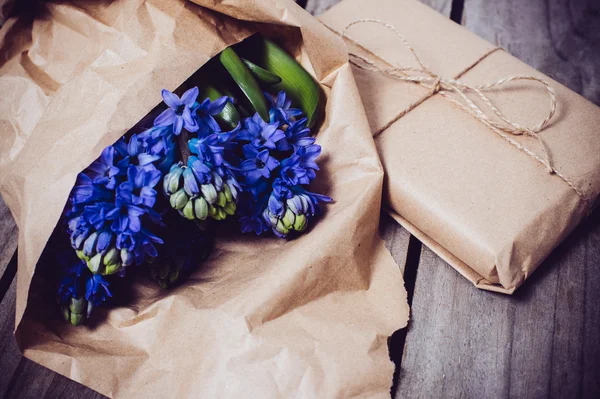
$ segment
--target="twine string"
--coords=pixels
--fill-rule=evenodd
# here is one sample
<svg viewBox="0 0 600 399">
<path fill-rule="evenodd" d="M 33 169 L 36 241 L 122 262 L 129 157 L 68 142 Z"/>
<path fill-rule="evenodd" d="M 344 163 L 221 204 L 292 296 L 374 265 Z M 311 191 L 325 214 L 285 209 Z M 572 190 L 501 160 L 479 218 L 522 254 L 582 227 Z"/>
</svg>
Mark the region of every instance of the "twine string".
<svg viewBox="0 0 600 399">
<path fill-rule="evenodd" d="M 367 57 L 353 53 L 349 54 L 351 63 L 361 69 L 379 73 L 401 81 L 418 84 L 428 89 L 427 95 L 419 99 L 397 114 L 386 124 L 373 134 L 376 136 L 423 102 L 437 93 L 455 104 L 481 122 L 509 143 L 543 165 L 549 173 L 557 175 L 573 189 L 583 201 L 589 213 L 591 208 L 583 192 L 568 178 L 555 169 L 548 146 L 539 134 L 548 124 L 556 112 L 556 95 L 554 89 L 544 80 L 533 76 L 521 75 L 505 77 L 489 84 L 477 85 L 469 85 L 457 79 L 489 55 L 501 48 L 496 47 L 482 55 L 476 62 L 459 73 L 456 78 L 445 78 L 438 75 L 426 66 L 404 36 L 392 25 L 376 19 L 360 19 L 352 22 L 346 26 L 340 35 L 342 39 L 347 38 L 347 31 L 353 26 L 365 23 L 374 23 L 385 27 L 393 32 L 410 52 L 420 67 L 407 67 L 397 66 L 390 63 L 391 67 L 381 67 Z M 549 98 L 549 108 L 545 117 L 535 125 L 530 127 L 520 125 L 509 118 L 499 109 L 485 93 L 501 89 L 508 84 L 516 81 L 529 81 L 541 84 Z M 542 156 L 538 155 L 521 144 L 512 137 L 523 135 L 528 136 L 536 140 L 541 148 Z M 469 97 L 469 93 L 475 94 L 482 102 L 501 121 L 495 121 L 478 105 Z M 360 47 L 370 53 L 370 51 L 357 44 Z"/>
</svg>

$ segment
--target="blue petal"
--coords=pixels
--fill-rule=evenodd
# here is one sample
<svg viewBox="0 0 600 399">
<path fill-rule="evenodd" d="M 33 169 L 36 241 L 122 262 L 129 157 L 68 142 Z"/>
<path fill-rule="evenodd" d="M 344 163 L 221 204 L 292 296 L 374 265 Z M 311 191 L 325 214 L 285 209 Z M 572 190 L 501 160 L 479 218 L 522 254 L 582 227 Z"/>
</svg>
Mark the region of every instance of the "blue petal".
<svg viewBox="0 0 600 399">
<path fill-rule="evenodd" d="M 159 115 L 154 121 L 154 126 L 168 126 L 173 124 L 175 119 L 176 115 L 175 111 L 172 108 L 168 108 Z"/>
<path fill-rule="evenodd" d="M 198 96 L 199 92 L 199 91 L 198 87 L 193 87 L 185 92 L 182 96 L 181 99 L 181 103 L 185 104 L 188 107 L 192 107 Z"/>
<path fill-rule="evenodd" d="M 268 200 L 268 207 L 271 213 L 280 217 L 282 217 L 284 212 L 284 209 L 283 202 L 277 199 L 275 196 L 271 195 Z"/>
<path fill-rule="evenodd" d="M 208 107 L 207 112 L 210 115 L 216 115 L 222 112 L 222 111 L 228 102 L 229 101 L 229 97 L 225 96 L 213 101 L 212 101 Z"/>
<path fill-rule="evenodd" d="M 170 90 L 163 89 L 161 93 L 163 99 L 166 104 L 171 108 L 176 108 L 180 105 L 182 104 L 182 100 L 176 95 L 169 91 Z"/>
<path fill-rule="evenodd" d="M 276 106 L 279 108 L 284 106 L 285 104 L 286 98 L 286 94 L 284 91 L 280 91 L 277 95 L 276 102 Z"/>
<path fill-rule="evenodd" d="M 175 135 L 179 135 L 180 134 L 183 127 L 183 118 L 180 116 L 175 116 L 173 127 L 173 132 Z"/>
<path fill-rule="evenodd" d="M 141 203 L 146 206 L 151 207 L 149 208 L 153 207 L 156 201 L 156 197 L 157 193 L 153 188 L 147 187 L 143 187 L 140 192 Z"/>
<path fill-rule="evenodd" d="M 183 173 L 184 181 L 184 189 L 188 196 L 193 197 L 197 196 L 200 191 L 195 177 L 192 170 L 188 168 L 186 168 Z"/>
<path fill-rule="evenodd" d="M 130 139 L 129 140 L 127 148 L 128 154 L 131 156 L 136 156 L 141 152 L 143 148 L 142 143 L 138 139 L 136 135 L 132 135 Z"/>
<path fill-rule="evenodd" d="M 139 218 L 130 216 L 129 219 L 129 229 L 134 232 L 139 232 L 141 228 L 141 222 Z"/>
<path fill-rule="evenodd" d="M 96 250 L 97 252 L 101 252 L 108 248 L 108 247 L 111 243 L 113 236 L 112 232 L 108 230 L 104 230 L 100 233 L 96 246 Z"/>
<path fill-rule="evenodd" d="M 161 157 L 160 155 L 153 155 L 145 153 L 143 153 L 138 155 L 138 162 L 140 166 L 145 166 L 151 164 L 156 161 L 162 158 Z"/>
<path fill-rule="evenodd" d="M 183 121 L 185 127 L 188 131 L 193 132 L 197 131 L 199 128 L 190 111 L 189 108 L 185 108 L 182 114 Z"/>
</svg>

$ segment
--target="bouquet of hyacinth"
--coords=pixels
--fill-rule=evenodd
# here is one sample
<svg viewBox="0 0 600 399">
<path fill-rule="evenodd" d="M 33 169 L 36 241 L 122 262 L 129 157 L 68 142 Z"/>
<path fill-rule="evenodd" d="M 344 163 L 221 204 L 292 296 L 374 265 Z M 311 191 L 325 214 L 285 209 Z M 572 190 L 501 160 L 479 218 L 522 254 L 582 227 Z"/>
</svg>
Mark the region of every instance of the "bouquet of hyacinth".
<svg viewBox="0 0 600 399">
<path fill-rule="evenodd" d="M 314 218 L 320 214 L 320 203 L 332 201 L 329 197 L 311 192 L 306 188 L 316 177 L 319 169 L 316 161 L 321 151 L 310 131 L 318 117 L 319 87 L 305 70 L 291 57 L 271 41 L 257 36 L 224 51 L 199 70 L 188 82 L 188 88 L 180 96 L 167 90 L 162 91 L 165 108 L 154 120 L 152 125 L 137 133 L 130 132 L 102 151 L 100 157 L 78 176 L 63 217 L 73 251 L 60 259 L 62 279 L 58 288 L 58 300 L 66 320 L 77 326 L 90 317 L 94 308 L 110 301 L 117 292 L 111 292 L 111 280 L 123 277 L 131 267 L 142 268 L 163 288 L 173 286 L 189 276 L 210 253 L 215 235 L 216 223 L 228 219 L 225 228 L 258 235 L 273 234 L 278 237 L 291 238 L 306 231 Z"/>
</svg>

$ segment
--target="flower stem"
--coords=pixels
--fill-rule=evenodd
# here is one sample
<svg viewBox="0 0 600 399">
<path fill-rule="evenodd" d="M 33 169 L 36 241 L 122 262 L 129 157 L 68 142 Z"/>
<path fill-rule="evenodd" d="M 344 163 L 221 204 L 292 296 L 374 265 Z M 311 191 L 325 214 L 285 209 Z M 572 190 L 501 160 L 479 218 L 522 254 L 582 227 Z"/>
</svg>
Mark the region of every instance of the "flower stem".
<svg viewBox="0 0 600 399">
<path fill-rule="evenodd" d="M 188 146 L 189 137 L 188 132 L 184 129 L 182 129 L 182 130 L 178 137 L 178 143 L 179 149 L 181 156 L 182 161 L 184 165 L 187 165 L 187 162 L 190 155 L 191 157 L 191 153 Z"/>
</svg>

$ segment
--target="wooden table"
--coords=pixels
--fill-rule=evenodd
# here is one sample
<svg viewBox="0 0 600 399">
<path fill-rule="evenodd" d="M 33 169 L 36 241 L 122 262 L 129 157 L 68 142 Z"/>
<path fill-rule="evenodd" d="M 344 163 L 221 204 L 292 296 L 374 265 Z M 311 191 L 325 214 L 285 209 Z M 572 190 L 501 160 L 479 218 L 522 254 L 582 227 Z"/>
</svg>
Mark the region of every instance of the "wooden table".
<svg viewBox="0 0 600 399">
<path fill-rule="evenodd" d="M 381 230 L 392 253 L 404 272 L 411 310 L 409 327 L 396 333 L 391 340 L 390 353 L 397 366 L 396 379 L 392 390 L 399 397 L 519 397 L 600 398 L 600 212 L 596 212 L 563 243 L 517 293 L 511 297 L 478 290 L 416 239 L 388 218 L 383 216 Z M 495 0 L 422 0 L 427 4 L 485 38 L 505 48 L 516 56 L 600 105 L 600 2 L 596 0 L 531 0 L 525 1 Z M 6 397 L 89 398 L 103 396 L 22 357 L 14 341 L 15 289 L 17 230 L 6 206 L 0 199 L 0 394 Z M 300 4 L 316 16 L 339 0 L 298 0 Z"/>
</svg>

